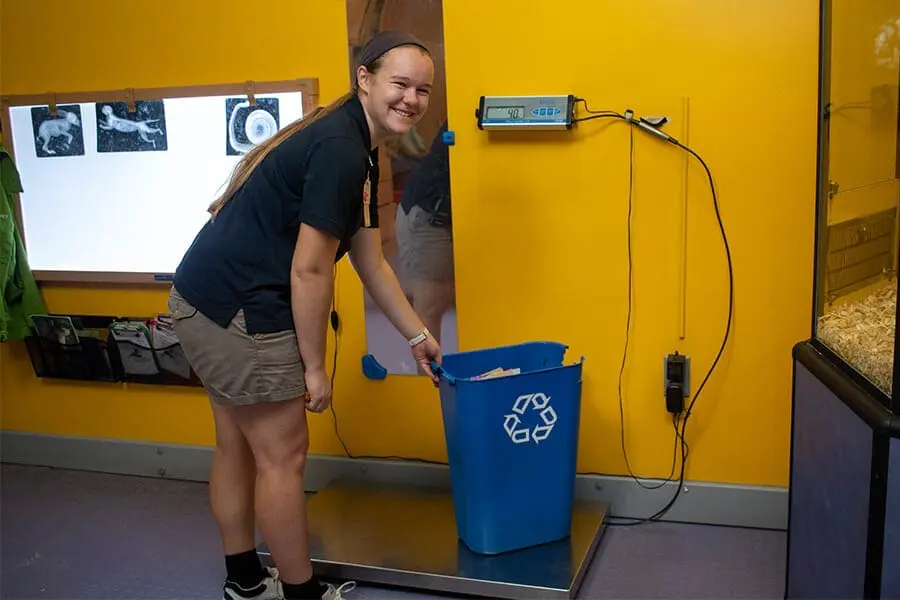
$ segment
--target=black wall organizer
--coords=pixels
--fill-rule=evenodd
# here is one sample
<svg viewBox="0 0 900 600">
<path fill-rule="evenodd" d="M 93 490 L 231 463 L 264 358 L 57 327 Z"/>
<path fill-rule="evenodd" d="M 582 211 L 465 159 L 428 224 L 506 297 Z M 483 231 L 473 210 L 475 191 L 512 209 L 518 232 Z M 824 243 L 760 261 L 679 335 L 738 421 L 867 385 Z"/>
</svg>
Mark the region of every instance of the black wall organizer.
<svg viewBox="0 0 900 600">
<path fill-rule="evenodd" d="M 25 342 L 35 375 L 40 378 L 102 382 L 201 387 L 202 383 L 187 363 L 178 340 L 157 345 L 145 337 L 136 336 L 132 339 L 114 335 L 113 330 L 117 324 L 141 322 L 148 325 L 157 318 L 126 317 L 53 313 L 45 316 L 69 318 L 78 334 L 77 339 L 61 336 L 57 339 L 34 332 Z"/>
</svg>

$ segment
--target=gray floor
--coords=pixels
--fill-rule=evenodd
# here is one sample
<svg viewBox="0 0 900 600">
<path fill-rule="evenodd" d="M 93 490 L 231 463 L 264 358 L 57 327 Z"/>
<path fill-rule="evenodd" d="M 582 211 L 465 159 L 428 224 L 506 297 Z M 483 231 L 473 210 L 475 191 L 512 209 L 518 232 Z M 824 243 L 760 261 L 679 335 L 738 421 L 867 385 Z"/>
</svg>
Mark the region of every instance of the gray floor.
<svg viewBox="0 0 900 600">
<path fill-rule="evenodd" d="M 9 465 L 3 465 L 0 474 L 0 558 L 0 597 L 7 600 L 47 598 L 72 599 L 220 599 L 224 570 L 216 528 L 208 512 L 205 484 Z M 780 532 L 661 523 L 647 526 L 608 529 L 578 598 L 656 598 L 783 599 L 785 534 Z M 432 595 L 361 586 L 347 596 L 349 600 L 427 600 Z"/>
</svg>

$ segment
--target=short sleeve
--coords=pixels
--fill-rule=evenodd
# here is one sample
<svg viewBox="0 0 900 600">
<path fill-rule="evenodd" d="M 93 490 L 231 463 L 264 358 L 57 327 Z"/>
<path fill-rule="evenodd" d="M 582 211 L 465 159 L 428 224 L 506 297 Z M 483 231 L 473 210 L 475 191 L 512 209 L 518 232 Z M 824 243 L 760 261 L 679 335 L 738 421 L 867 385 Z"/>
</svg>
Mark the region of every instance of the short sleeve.
<svg viewBox="0 0 900 600">
<path fill-rule="evenodd" d="M 369 168 L 368 160 L 365 150 L 360 148 L 360 142 L 351 138 L 327 138 L 312 148 L 306 163 L 299 217 L 299 221 L 328 232 L 343 241 L 360 223 L 364 207 Z"/>
</svg>

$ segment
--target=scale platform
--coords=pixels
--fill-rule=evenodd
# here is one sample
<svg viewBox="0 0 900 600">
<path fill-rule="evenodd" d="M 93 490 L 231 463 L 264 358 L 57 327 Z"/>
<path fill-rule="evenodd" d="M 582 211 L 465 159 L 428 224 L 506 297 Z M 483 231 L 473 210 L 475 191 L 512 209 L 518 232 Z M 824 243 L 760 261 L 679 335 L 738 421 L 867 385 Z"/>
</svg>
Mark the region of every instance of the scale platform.
<svg viewBox="0 0 900 600">
<path fill-rule="evenodd" d="M 353 580 L 359 582 L 473 596 L 509 599 L 571 599 L 575 597 L 601 540 L 608 504 L 581 502 L 575 504 L 571 536 L 564 540 L 494 556 L 479 555 L 469 550 L 457 537 L 452 497 L 448 491 L 441 490 L 378 485 L 337 480 L 309 499 L 308 510 L 310 548 L 314 569 L 319 576 L 331 580 Z"/>
</svg>

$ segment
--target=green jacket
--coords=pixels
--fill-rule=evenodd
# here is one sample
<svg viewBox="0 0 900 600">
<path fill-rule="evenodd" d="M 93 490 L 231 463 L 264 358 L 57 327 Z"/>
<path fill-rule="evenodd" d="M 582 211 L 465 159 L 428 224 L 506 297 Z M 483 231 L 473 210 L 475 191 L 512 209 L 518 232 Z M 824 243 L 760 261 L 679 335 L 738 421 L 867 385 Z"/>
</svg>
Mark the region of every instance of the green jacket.
<svg viewBox="0 0 900 600">
<path fill-rule="evenodd" d="M 23 192 L 19 174 L 6 148 L 0 145 L 0 293 L 0 342 L 22 339 L 31 333 L 32 322 L 30 316 L 34 314 L 47 314 L 47 309 L 37 284 L 27 262 L 26 254 L 15 218 L 13 193 Z"/>
</svg>

